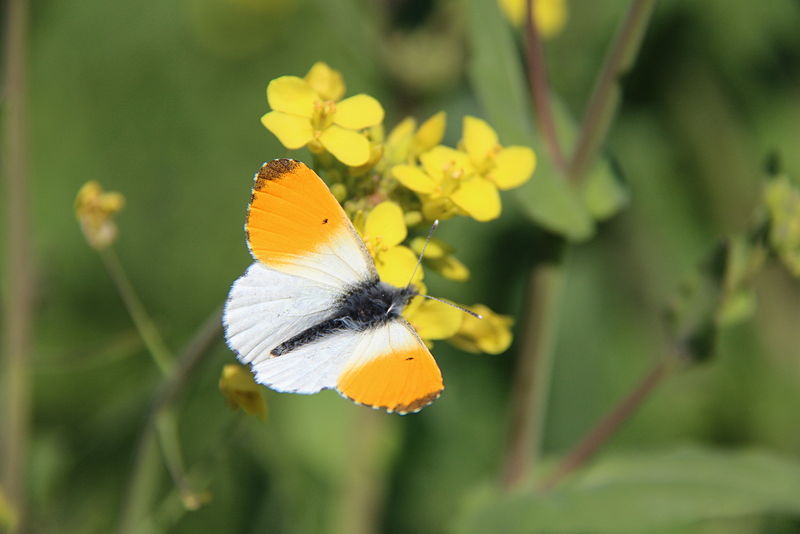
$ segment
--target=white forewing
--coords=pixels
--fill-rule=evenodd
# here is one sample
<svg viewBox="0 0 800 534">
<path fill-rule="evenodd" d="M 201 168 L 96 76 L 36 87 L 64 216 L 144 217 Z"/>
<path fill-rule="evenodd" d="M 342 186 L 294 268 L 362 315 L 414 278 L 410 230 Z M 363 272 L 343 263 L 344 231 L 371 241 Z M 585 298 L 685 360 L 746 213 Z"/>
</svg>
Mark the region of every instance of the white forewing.
<svg viewBox="0 0 800 534">
<path fill-rule="evenodd" d="M 308 279 L 290 275 L 271 269 L 258 262 L 254 262 L 241 277 L 234 282 L 226 302 L 223 318 L 226 340 L 229 346 L 243 363 L 255 364 L 270 357 L 269 352 L 281 343 L 329 317 L 343 288 L 336 288 L 327 284 L 317 283 Z"/>
</svg>

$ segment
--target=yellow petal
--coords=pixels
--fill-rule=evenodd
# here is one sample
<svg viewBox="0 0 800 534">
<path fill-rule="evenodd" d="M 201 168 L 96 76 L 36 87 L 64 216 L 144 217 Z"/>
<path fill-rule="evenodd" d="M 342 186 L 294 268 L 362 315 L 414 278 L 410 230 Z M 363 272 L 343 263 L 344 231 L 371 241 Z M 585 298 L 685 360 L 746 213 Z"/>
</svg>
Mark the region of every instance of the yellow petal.
<svg viewBox="0 0 800 534">
<path fill-rule="evenodd" d="M 436 184 L 430 176 L 415 166 L 409 165 L 398 165 L 393 167 L 391 173 L 402 185 L 416 192 L 425 194 L 433 192 Z"/>
<path fill-rule="evenodd" d="M 305 79 L 309 84 L 319 95 L 323 100 L 338 101 L 344 95 L 346 88 L 341 73 L 323 62 L 316 62 L 306 74 Z"/>
<path fill-rule="evenodd" d="M 409 158 L 409 152 L 416 124 L 416 120 L 408 116 L 392 129 L 386 140 L 385 147 L 385 156 L 390 165 L 407 162 Z"/>
<path fill-rule="evenodd" d="M 370 239 L 379 238 L 382 246 L 389 247 L 393 247 L 401 243 L 407 237 L 407 232 L 403 212 L 401 208 L 397 203 L 389 201 L 384 201 L 376 206 L 369 214 L 366 219 L 364 227 L 364 236 Z"/>
<path fill-rule="evenodd" d="M 460 186 L 450 197 L 450 198 L 459 208 L 478 221 L 486 221 L 494 219 L 500 215 L 501 209 L 501 203 L 498 191 L 494 184 L 483 178 L 479 177 L 475 177 L 464 182 Z"/>
<path fill-rule="evenodd" d="M 425 250 L 425 259 L 438 259 L 442 258 L 453 251 L 452 247 L 446 243 L 436 238 L 431 238 Z M 421 254 L 426 242 L 426 238 L 420 237 L 416 237 L 411 241 L 410 246 L 418 255 Z"/>
<path fill-rule="evenodd" d="M 247 368 L 236 364 L 229 364 L 224 366 L 219 382 L 219 388 L 228 404 L 234 409 L 241 409 L 249 414 L 264 418 L 266 414 L 266 405 L 261 394 L 261 387 L 255 382 L 251 373 Z"/>
<path fill-rule="evenodd" d="M 422 339 L 445 339 L 449 338 L 457 333 L 466 314 L 458 309 L 444 303 L 429 299 L 424 299 L 420 305 L 414 308 L 410 309 L 408 313 L 404 313 L 405 317 L 412 325 Z"/>
<path fill-rule="evenodd" d="M 435 180 L 439 181 L 443 179 L 445 172 L 449 174 L 454 173 L 464 175 L 474 172 L 474 168 L 466 154 L 452 148 L 439 145 L 421 155 L 420 160 L 425 171 Z"/>
<path fill-rule="evenodd" d="M 392 129 L 387 138 L 386 143 L 389 144 L 397 144 L 405 142 L 414 134 L 414 130 L 416 126 L 416 121 L 411 117 L 406 117 Z"/>
<path fill-rule="evenodd" d="M 422 211 L 424 215 L 428 220 L 432 221 L 437 219 L 442 220 L 450 219 L 459 213 L 459 209 L 450 198 L 444 197 L 424 197 L 422 200 Z"/>
<path fill-rule="evenodd" d="M 267 88 L 267 99 L 270 106 L 273 110 L 302 117 L 311 118 L 313 111 L 315 102 L 320 100 L 319 96 L 309 84 L 304 79 L 294 76 L 282 76 L 271 81 Z"/>
<path fill-rule="evenodd" d="M 565 0 L 537 0 L 535 4 L 535 13 L 538 28 L 544 38 L 549 38 L 559 33 L 563 28 L 565 24 L 567 16 L 567 8 Z M 525 0 L 500 0 L 499 2 L 508 19 L 517 27 L 521 26 L 526 9 L 525 4 Z"/>
<path fill-rule="evenodd" d="M 499 141 L 496 133 L 489 124 L 482 120 L 471 116 L 465 116 L 463 122 L 462 144 L 464 148 L 474 164 L 478 166 L 493 152 L 499 148 Z"/>
<path fill-rule="evenodd" d="M 560 33 L 566 24 L 567 14 L 567 8 L 565 0 L 537 0 L 535 10 L 537 25 L 538 28 L 544 38 L 550 38 Z"/>
<path fill-rule="evenodd" d="M 306 145 L 313 137 L 313 133 L 311 123 L 309 119 L 276 111 L 272 111 L 262 116 L 261 122 L 268 130 L 272 132 L 285 147 L 291 149 L 297 149 Z"/>
<path fill-rule="evenodd" d="M 517 187 L 529 180 L 536 166 L 536 160 L 535 153 L 529 147 L 515 146 L 511 146 L 501 150 L 496 157 L 495 163 L 495 167 L 491 172 L 489 176 L 499 189 L 505 190 Z"/>
<path fill-rule="evenodd" d="M 345 128 L 356 130 L 376 125 L 382 122 L 384 115 L 384 111 L 380 103 L 374 98 L 365 94 L 360 94 L 348 98 L 340 102 L 336 106 L 336 111 L 334 117 L 334 123 Z"/>
<path fill-rule="evenodd" d="M 417 256 L 408 248 L 404 246 L 395 246 L 386 251 L 381 253 L 376 260 L 376 268 L 379 274 L 381 280 L 396 287 L 404 287 L 409 283 L 417 283 L 423 279 L 423 270 L 420 268 L 414 272 L 417 262 Z M 410 279 L 413 272 L 414 278 Z"/>
<path fill-rule="evenodd" d="M 443 110 L 432 116 L 421 124 L 414 136 L 414 148 L 418 153 L 427 151 L 439 144 L 442 140 L 444 136 L 446 125 L 446 114 Z"/>
<path fill-rule="evenodd" d="M 405 212 L 404 216 L 405 222 L 407 227 L 412 227 L 417 225 L 421 223 L 423 219 L 422 212 L 415 210 Z"/>
<path fill-rule="evenodd" d="M 330 125 L 322 134 L 319 139 L 323 146 L 340 161 L 346 165 L 356 167 L 364 164 L 369 160 L 371 152 L 369 143 L 366 137 L 362 134 L 334 125 Z"/>
<path fill-rule="evenodd" d="M 478 314 L 483 318 L 479 319 L 465 314 L 460 328 L 457 334 L 447 341 L 464 350 L 471 352 L 482 352 L 490 354 L 498 354 L 507 350 L 513 340 L 510 328 L 513 323 L 510 317 L 497 314 L 486 306 L 479 304 L 468 308 Z"/>
<path fill-rule="evenodd" d="M 430 260 L 427 264 L 430 268 L 437 272 L 447 279 L 455 281 L 467 281 L 470 276 L 470 271 L 462 262 L 452 255 L 448 255 L 438 259 Z"/>
</svg>

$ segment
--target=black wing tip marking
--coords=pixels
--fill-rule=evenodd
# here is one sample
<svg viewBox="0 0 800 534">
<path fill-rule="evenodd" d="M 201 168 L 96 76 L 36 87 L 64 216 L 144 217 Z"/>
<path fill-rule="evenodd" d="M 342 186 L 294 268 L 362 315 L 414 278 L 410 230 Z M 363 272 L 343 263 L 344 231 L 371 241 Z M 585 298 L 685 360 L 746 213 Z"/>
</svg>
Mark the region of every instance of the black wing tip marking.
<svg viewBox="0 0 800 534">
<path fill-rule="evenodd" d="M 255 176 L 255 190 L 261 190 L 266 182 L 278 179 L 287 173 L 291 172 L 301 164 L 301 163 L 293 159 L 287 158 L 281 158 L 272 160 L 263 164 Z"/>
</svg>

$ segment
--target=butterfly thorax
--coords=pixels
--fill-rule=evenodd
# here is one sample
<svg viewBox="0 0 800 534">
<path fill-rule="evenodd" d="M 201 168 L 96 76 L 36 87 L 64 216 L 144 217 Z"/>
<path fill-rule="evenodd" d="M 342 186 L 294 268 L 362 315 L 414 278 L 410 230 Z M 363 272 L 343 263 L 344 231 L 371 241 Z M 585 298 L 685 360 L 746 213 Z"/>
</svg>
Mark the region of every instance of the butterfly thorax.
<svg viewBox="0 0 800 534">
<path fill-rule="evenodd" d="M 351 287 L 342 294 L 332 312 L 330 317 L 296 335 L 274 348 L 270 353 L 274 356 L 280 356 L 302 346 L 343 330 L 362 331 L 378 327 L 398 318 L 405 306 L 419 292 L 412 286 L 397 288 L 375 278 L 363 282 Z"/>
</svg>

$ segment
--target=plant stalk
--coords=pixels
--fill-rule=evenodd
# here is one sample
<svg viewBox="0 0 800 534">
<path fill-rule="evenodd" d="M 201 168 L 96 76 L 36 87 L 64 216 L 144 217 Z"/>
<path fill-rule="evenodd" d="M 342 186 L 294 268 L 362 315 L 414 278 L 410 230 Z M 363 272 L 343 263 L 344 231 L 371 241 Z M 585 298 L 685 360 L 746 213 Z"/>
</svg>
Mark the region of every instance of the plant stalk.
<svg viewBox="0 0 800 534">
<path fill-rule="evenodd" d="M 512 389 L 511 416 L 501 476 L 501 484 L 506 489 L 512 489 L 528 477 L 530 471 L 538 460 L 541 450 L 543 430 L 546 417 L 553 363 L 554 343 L 558 312 L 558 304 L 563 283 L 563 266 L 559 255 L 563 244 L 560 240 L 554 247 L 558 247 L 559 253 L 535 265 L 531 273 L 528 292 L 528 314 L 517 361 Z"/>
<path fill-rule="evenodd" d="M 166 345 L 158 330 L 145 309 L 113 248 L 109 247 L 99 251 L 102 260 L 122 299 L 124 304 L 151 356 L 161 372 L 166 376 L 170 375 L 174 365 L 172 354 L 170 350 Z"/>
<path fill-rule="evenodd" d="M 669 375 L 674 366 L 674 359 L 662 359 L 643 377 L 633 390 L 616 405 L 595 427 L 590 430 L 543 481 L 540 486 L 541 491 L 548 491 L 552 489 L 568 476 L 589 461 L 618 429 L 625 422 L 629 419 L 644 402 L 661 382 Z"/>
<path fill-rule="evenodd" d="M 147 519 L 158 488 L 157 482 L 159 465 L 159 440 L 164 451 L 170 472 L 181 495 L 185 506 L 193 502 L 200 502 L 200 497 L 195 498 L 194 493 L 187 483 L 180 456 L 175 456 L 176 449 L 170 444 L 174 437 L 169 433 L 171 422 L 163 420 L 170 413 L 174 404 L 189 382 L 190 377 L 198 367 L 202 358 L 219 339 L 222 332 L 221 317 L 221 309 L 217 309 L 206 320 L 189 341 L 178 358 L 176 365 L 154 397 L 139 442 L 117 530 L 118 534 L 135 534 Z M 167 431 L 159 437 L 159 431 Z"/>
<path fill-rule="evenodd" d="M 30 421 L 30 360 L 33 311 L 33 263 L 30 245 L 30 236 L 27 152 L 27 51 L 28 8 L 26 0 L 8 0 L 7 7 L 4 80 L 6 97 L 4 137 L 5 143 L 3 171 L 6 181 L 7 240 L 6 244 L 3 353 L 3 415 L 0 421 L 0 447 L 2 451 L 2 488 L 16 519 L 16 524 L 11 526 L 10 532 L 21 532 L 24 528 L 26 496 L 25 477 L 26 454 Z"/>
<path fill-rule="evenodd" d="M 568 168 L 558 136 L 555 124 L 550 95 L 550 91 L 542 41 L 536 22 L 535 0 L 526 0 L 526 6 L 525 27 L 526 31 L 526 64 L 537 126 L 543 137 L 549 154 L 557 169 L 563 172 Z"/>
<path fill-rule="evenodd" d="M 597 79 L 584 116 L 575 150 L 569 165 L 569 177 L 576 183 L 583 179 L 594 159 L 598 149 L 606 137 L 620 98 L 620 79 L 631 67 L 639 50 L 644 33 L 651 16 L 656 0 L 632 0 L 625 16 L 609 49 Z"/>
</svg>

